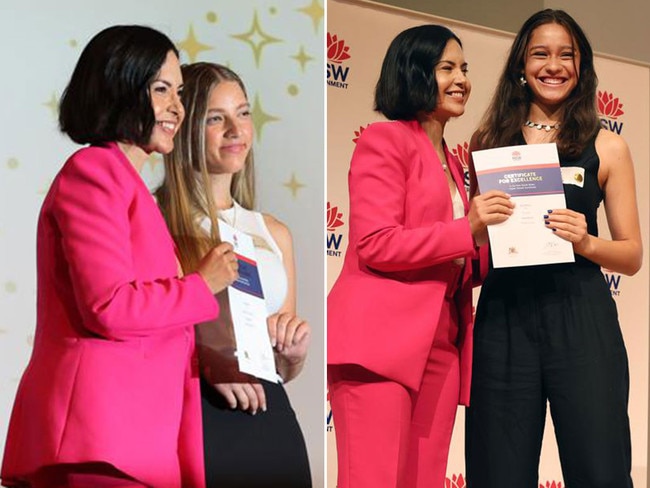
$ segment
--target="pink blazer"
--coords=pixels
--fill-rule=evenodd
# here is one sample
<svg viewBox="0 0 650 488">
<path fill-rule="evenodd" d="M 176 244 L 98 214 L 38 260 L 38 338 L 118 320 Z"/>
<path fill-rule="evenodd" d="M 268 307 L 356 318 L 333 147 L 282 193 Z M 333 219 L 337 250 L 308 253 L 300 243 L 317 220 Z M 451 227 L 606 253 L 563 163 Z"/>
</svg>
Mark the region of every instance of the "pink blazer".
<svg viewBox="0 0 650 488">
<path fill-rule="evenodd" d="M 157 488 L 204 487 L 201 411 L 198 372 L 195 356 L 193 324 L 217 317 L 217 303 L 201 276 L 193 273 L 179 280 L 174 244 L 154 200 L 139 175 L 115 143 L 104 147 L 83 148 L 71 156 L 55 179 L 41 209 L 37 235 L 37 321 L 33 354 L 19 385 L 10 423 L 2 469 L 2 483 L 15 484 L 41 467 L 53 464 L 105 461 L 146 484 Z"/>
<path fill-rule="evenodd" d="M 349 223 L 349 242 L 342 271 L 328 295 L 327 350 L 328 364 L 357 364 L 415 390 L 418 389 L 437 326 L 446 289 L 453 274 L 453 258 L 466 258 L 461 287 L 456 296 L 460 317 L 461 388 L 459 402 L 466 405 L 469 400 L 472 347 L 472 308 L 471 259 L 476 253 L 467 217 L 454 220 L 447 181 L 435 149 L 417 121 L 376 122 L 365 130 L 359 139 L 352 158 L 349 175 L 350 210 Z M 445 149 L 452 174 L 459 188 L 464 188 L 461 164 Z M 460 191 L 467 211 L 466 192 Z"/>
</svg>

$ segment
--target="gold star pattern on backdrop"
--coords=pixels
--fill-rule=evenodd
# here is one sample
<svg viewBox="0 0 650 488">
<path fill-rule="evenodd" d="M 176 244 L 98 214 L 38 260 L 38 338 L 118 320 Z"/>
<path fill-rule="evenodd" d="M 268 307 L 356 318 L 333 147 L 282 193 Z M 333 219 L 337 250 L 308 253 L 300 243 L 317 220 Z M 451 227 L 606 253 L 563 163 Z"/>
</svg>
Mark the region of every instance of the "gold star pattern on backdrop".
<svg viewBox="0 0 650 488">
<path fill-rule="evenodd" d="M 261 29 L 258 18 L 257 9 L 254 13 L 253 22 L 251 28 L 246 32 L 241 34 L 231 35 L 231 37 L 242 41 L 248 44 L 252 48 L 257 68 L 259 64 L 262 50 L 266 45 L 274 43 L 282 42 L 282 40 L 271 36 L 267 34 Z"/>
<path fill-rule="evenodd" d="M 303 72 L 305 71 L 305 66 L 307 62 L 313 60 L 314 58 L 305 53 L 304 46 L 301 45 L 300 48 L 299 52 L 291 57 L 291 58 L 296 60 L 300 65 Z"/>
<path fill-rule="evenodd" d="M 261 140 L 263 126 L 267 123 L 280 120 L 280 118 L 271 115 L 267 113 L 262 109 L 261 104 L 259 98 L 259 94 L 256 94 L 251 112 L 255 129 L 256 134 L 259 140 Z"/>
<path fill-rule="evenodd" d="M 292 194 L 292 197 L 295 199 L 299 190 L 307 185 L 304 184 L 299 182 L 296 177 L 294 172 L 292 172 L 291 179 L 287 182 L 283 183 L 283 186 L 289 189 Z"/>
<path fill-rule="evenodd" d="M 214 47 L 199 42 L 194 33 L 193 24 L 190 23 L 187 37 L 182 41 L 177 43 L 177 47 L 181 50 L 185 51 L 187 54 L 191 63 L 195 62 L 198 54 L 203 51 L 212 50 Z"/>
<path fill-rule="evenodd" d="M 50 100 L 42 104 L 46 107 L 49 108 L 52 114 L 55 119 L 58 115 L 58 110 L 59 100 L 57 97 L 55 92 L 53 92 L 51 96 Z"/>
<path fill-rule="evenodd" d="M 300 12 L 303 13 L 311 18 L 313 23 L 315 32 L 318 32 L 318 27 L 320 22 L 324 15 L 324 10 L 318 1 L 319 0 L 312 0 L 308 6 L 302 8 L 296 9 Z"/>
<path fill-rule="evenodd" d="M 9 169 L 16 169 L 19 165 L 19 161 L 17 158 L 13 157 L 12 157 L 8 159 L 6 164 Z"/>
</svg>

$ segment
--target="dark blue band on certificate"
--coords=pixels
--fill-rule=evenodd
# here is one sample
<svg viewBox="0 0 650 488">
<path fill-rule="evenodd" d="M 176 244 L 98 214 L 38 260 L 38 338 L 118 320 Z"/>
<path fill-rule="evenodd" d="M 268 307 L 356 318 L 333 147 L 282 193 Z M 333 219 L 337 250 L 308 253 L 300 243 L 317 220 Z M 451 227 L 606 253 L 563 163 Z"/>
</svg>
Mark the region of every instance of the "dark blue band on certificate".
<svg viewBox="0 0 650 488">
<path fill-rule="evenodd" d="M 238 267 L 239 277 L 231 286 L 240 291 L 260 298 L 264 298 L 260 279 L 257 264 L 256 262 L 239 255 L 237 255 L 238 261 Z"/>
<path fill-rule="evenodd" d="M 547 167 L 539 167 L 531 166 L 527 168 L 510 169 L 506 168 L 477 174 L 480 191 L 483 193 L 494 189 L 503 191 L 513 196 L 527 196 L 553 194 L 558 194 L 563 193 L 563 186 L 561 172 L 559 166 Z"/>
</svg>

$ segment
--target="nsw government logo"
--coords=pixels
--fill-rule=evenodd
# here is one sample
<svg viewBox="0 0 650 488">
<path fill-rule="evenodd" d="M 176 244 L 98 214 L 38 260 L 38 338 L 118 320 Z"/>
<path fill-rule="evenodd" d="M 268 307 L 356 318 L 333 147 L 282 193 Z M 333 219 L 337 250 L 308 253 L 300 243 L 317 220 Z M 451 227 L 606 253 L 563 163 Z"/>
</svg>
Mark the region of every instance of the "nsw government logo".
<svg viewBox="0 0 650 488">
<path fill-rule="evenodd" d="M 339 212 L 337 206 L 331 206 L 330 202 L 327 203 L 327 229 L 328 233 L 327 238 L 327 256 L 339 257 L 341 256 L 341 252 L 340 248 L 343 234 L 338 231 L 340 227 L 344 225 L 342 218 L 342 212 Z"/>
<path fill-rule="evenodd" d="M 612 94 L 605 91 L 600 91 L 599 89 L 597 100 L 598 113 L 601 121 L 601 126 L 605 129 L 620 134 L 623 128 L 623 122 L 617 119 L 624 114 L 623 105 L 619 100 L 619 99 Z"/>
<path fill-rule="evenodd" d="M 347 89 L 348 85 L 347 80 L 350 68 L 342 63 L 350 58 L 349 48 L 342 39 L 338 39 L 337 35 L 333 35 L 328 32 L 327 37 L 327 56 L 328 60 L 327 67 L 327 84 L 333 87 Z"/>
<path fill-rule="evenodd" d="M 621 292 L 619 288 L 621 283 L 621 275 L 614 272 L 610 270 L 605 268 L 600 268 L 608 285 L 612 296 L 615 297 L 620 296 Z"/>
</svg>

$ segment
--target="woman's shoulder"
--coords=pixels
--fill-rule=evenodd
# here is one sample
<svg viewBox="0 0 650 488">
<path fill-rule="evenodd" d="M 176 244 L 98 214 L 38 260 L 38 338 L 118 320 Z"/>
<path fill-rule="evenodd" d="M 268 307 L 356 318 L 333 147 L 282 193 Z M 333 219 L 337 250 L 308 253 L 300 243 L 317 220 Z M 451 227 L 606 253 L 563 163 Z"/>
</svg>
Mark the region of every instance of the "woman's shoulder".
<svg viewBox="0 0 650 488">
<path fill-rule="evenodd" d="M 268 230 L 281 248 L 285 249 L 285 245 L 291 243 L 291 233 L 288 226 L 271 214 L 259 212 Z"/>
<path fill-rule="evenodd" d="M 369 124 L 366 128 L 361 130 L 361 133 L 356 141 L 356 146 L 355 150 L 370 150 L 374 153 L 377 147 L 381 147 L 387 154 L 396 151 L 396 154 L 404 154 L 404 152 L 417 151 L 417 137 L 419 124 L 415 121 L 403 121 L 380 121 Z"/>
<path fill-rule="evenodd" d="M 83 187 L 94 188 L 109 187 L 114 188 L 119 187 L 124 190 L 128 189 L 133 190 L 139 177 L 136 170 L 121 151 L 117 145 L 108 145 L 104 146 L 89 146 L 78 149 L 66 161 L 56 178 L 57 186 L 62 184 L 81 188 Z"/>
<path fill-rule="evenodd" d="M 402 137 L 406 134 L 415 132 L 415 127 L 413 126 L 418 124 L 416 122 L 396 120 L 397 121 L 380 121 L 369 123 L 366 127 L 362 127 L 360 133 L 358 140 L 366 140 L 370 138 L 389 139 L 396 137 Z"/>
<path fill-rule="evenodd" d="M 105 172 L 116 173 L 120 173 L 129 172 L 126 163 L 130 164 L 117 145 L 109 144 L 111 145 L 100 146 L 96 145 L 83 147 L 74 152 L 67 160 L 65 165 L 66 171 L 88 171 L 94 173 L 101 173 Z"/>
<path fill-rule="evenodd" d="M 614 132 L 604 129 L 599 130 L 595 139 L 596 150 L 600 155 L 601 152 L 612 152 L 627 151 L 628 147 L 627 143 L 622 136 Z"/>
</svg>

